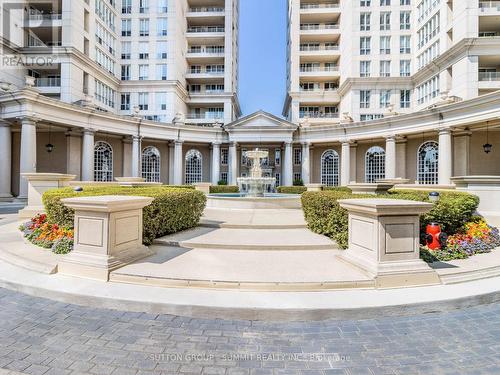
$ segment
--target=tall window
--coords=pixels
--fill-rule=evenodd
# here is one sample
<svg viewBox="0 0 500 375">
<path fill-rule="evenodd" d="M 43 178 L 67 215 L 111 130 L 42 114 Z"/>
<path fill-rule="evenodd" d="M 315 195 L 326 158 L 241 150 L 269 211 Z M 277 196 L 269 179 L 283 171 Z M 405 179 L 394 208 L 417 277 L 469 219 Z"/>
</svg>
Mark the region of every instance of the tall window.
<svg viewBox="0 0 500 375">
<path fill-rule="evenodd" d="M 438 143 L 434 141 L 429 141 L 424 143 L 420 146 L 418 150 L 417 161 L 417 182 L 420 184 L 438 184 Z"/>
<path fill-rule="evenodd" d="M 130 59 L 131 57 L 131 42 L 122 42 L 121 47 L 122 45 L 121 58 L 124 59 Z"/>
<path fill-rule="evenodd" d="M 221 165 L 228 165 L 228 150 L 227 148 L 223 148 L 222 150 L 221 148 Z"/>
<path fill-rule="evenodd" d="M 130 80 L 131 76 L 130 75 L 131 66 L 129 65 L 122 65 L 121 68 L 121 80 Z"/>
<path fill-rule="evenodd" d="M 107 142 L 101 141 L 95 142 L 94 153 L 94 181 L 105 182 L 109 182 L 113 181 L 113 151 L 111 146 Z"/>
<path fill-rule="evenodd" d="M 384 149 L 378 146 L 373 146 L 367 150 L 365 157 L 365 182 L 372 183 L 379 179 L 385 178 L 385 153 Z"/>
<path fill-rule="evenodd" d="M 157 110 L 161 111 L 165 111 L 167 108 L 167 93 L 165 92 L 157 92 L 156 95 L 156 104 Z"/>
<path fill-rule="evenodd" d="M 185 184 L 191 184 L 203 181 L 202 180 L 202 155 L 200 151 L 194 149 L 190 149 L 186 154 L 185 161 Z"/>
<path fill-rule="evenodd" d="M 132 0 L 122 0 L 122 14 L 130 14 L 132 11 Z"/>
<path fill-rule="evenodd" d="M 140 24 L 140 28 L 139 35 L 142 36 L 149 36 L 149 19 L 140 19 L 139 26 Z"/>
<path fill-rule="evenodd" d="M 331 149 L 324 152 L 321 157 L 321 184 L 328 186 L 337 186 L 339 182 L 339 156 L 337 152 Z"/>
<path fill-rule="evenodd" d="M 370 77 L 371 73 L 371 62 L 369 61 L 360 61 L 360 77 Z"/>
<path fill-rule="evenodd" d="M 293 155 L 294 165 L 301 165 L 302 163 L 302 150 L 299 148 L 294 148 L 293 151 Z"/>
<path fill-rule="evenodd" d="M 370 108 L 370 104 L 371 92 L 370 90 L 360 90 L 360 108 Z"/>
<path fill-rule="evenodd" d="M 168 0 L 158 0 L 158 13 L 167 13 L 168 9 Z"/>
<path fill-rule="evenodd" d="M 409 60 L 400 60 L 400 76 L 403 77 L 409 77 L 411 72 L 411 61 Z"/>
<path fill-rule="evenodd" d="M 156 147 L 150 146 L 144 149 L 142 155 L 142 177 L 148 182 L 160 182 L 160 152 Z"/>
<path fill-rule="evenodd" d="M 381 90 L 380 92 L 380 96 L 379 100 L 380 108 L 385 108 L 389 107 L 391 98 L 391 90 Z"/>
<path fill-rule="evenodd" d="M 144 65 L 139 65 L 139 80 L 147 80 L 149 75 L 149 65 L 142 64 Z"/>
<path fill-rule="evenodd" d="M 138 93 L 138 102 L 139 110 L 148 110 L 149 108 L 149 93 L 147 92 L 142 92 Z"/>
<path fill-rule="evenodd" d="M 405 54 L 407 54 L 411 52 L 411 40 L 409 35 L 403 35 L 405 36 L 400 36 L 400 53 Z"/>
<path fill-rule="evenodd" d="M 371 37 L 361 37 L 360 40 L 360 54 L 363 55 L 369 55 L 371 52 Z"/>
<path fill-rule="evenodd" d="M 400 90 L 400 108 L 410 108 L 411 90 Z"/>
<path fill-rule="evenodd" d="M 390 30 L 391 26 L 390 25 L 391 12 L 381 12 L 380 15 L 380 30 L 385 31 Z"/>
<path fill-rule="evenodd" d="M 157 35 L 160 36 L 166 36 L 167 34 L 167 18 L 158 18 L 157 21 Z"/>
<path fill-rule="evenodd" d="M 124 36 L 131 36 L 131 28 L 132 24 L 131 23 L 131 19 L 122 19 L 121 24 L 121 35 Z"/>
<path fill-rule="evenodd" d="M 411 15 L 410 11 L 401 11 L 400 14 L 400 29 L 403 30 L 409 30 L 410 28 L 410 15 Z"/>
<path fill-rule="evenodd" d="M 159 80 L 167 80 L 167 64 L 157 64 L 156 67 L 156 79 Z"/>
<path fill-rule="evenodd" d="M 371 4 L 371 0 L 360 0 L 360 6 L 363 7 L 369 7 Z"/>
<path fill-rule="evenodd" d="M 275 166 L 280 166 L 281 160 L 281 149 L 277 148 L 275 150 Z"/>
<path fill-rule="evenodd" d="M 385 61 L 380 61 L 380 76 L 383 77 L 389 77 L 390 75 L 391 65 L 391 61 L 389 60 L 383 60 Z"/>
<path fill-rule="evenodd" d="M 120 109 L 123 110 L 130 110 L 130 93 L 122 93 L 121 96 L 121 104 Z"/>
<path fill-rule="evenodd" d="M 389 36 L 381 36 L 380 39 L 380 54 L 390 54 L 391 52 L 391 37 Z"/>
<path fill-rule="evenodd" d="M 158 41 L 156 45 L 157 57 L 159 59 L 166 59 L 167 57 L 167 42 L 163 41 Z"/>
<path fill-rule="evenodd" d="M 360 16 L 360 30 L 363 31 L 369 31 L 371 27 L 371 13 L 361 13 Z"/>
<path fill-rule="evenodd" d="M 139 3 L 139 12 L 144 14 L 149 12 L 149 0 L 140 0 Z"/>
</svg>

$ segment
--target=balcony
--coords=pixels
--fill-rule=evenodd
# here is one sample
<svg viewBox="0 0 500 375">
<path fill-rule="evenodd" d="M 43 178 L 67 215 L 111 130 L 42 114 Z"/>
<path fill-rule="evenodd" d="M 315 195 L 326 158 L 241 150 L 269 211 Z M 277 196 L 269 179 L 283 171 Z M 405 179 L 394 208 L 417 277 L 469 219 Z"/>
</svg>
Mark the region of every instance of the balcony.
<svg viewBox="0 0 500 375">
<path fill-rule="evenodd" d="M 340 34 L 339 24 L 335 23 L 302 23 L 300 26 L 300 42 L 303 43 L 321 42 L 326 43 L 336 43 Z"/>
<path fill-rule="evenodd" d="M 299 77 L 310 78 L 315 78 L 321 80 L 325 79 L 329 79 L 339 77 L 339 70 L 338 66 L 321 67 L 313 66 L 309 66 L 305 67 L 300 67 L 299 72 Z"/>
<path fill-rule="evenodd" d="M 187 31 L 186 37 L 192 41 L 196 40 L 197 43 L 210 44 L 220 44 L 221 40 L 223 40 L 225 36 L 225 26 L 188 26 Z"/>
<path fill-rule="evenodd" d="M 493 72 L 478 72 L 478 87 L 480 91 L 480 94 L 498 90 L 500 89 L 500 71 Z"/>
<path fill-rule="evenodd" d="M 40 78 L 36 78 L 35 81 L 35 86 L 41 93 L 50 95 L 53 94 L 60 94 L 61 92 L 61 81 L 60 77 L 42 77 Z"/>
<path fill-rule="evenodd" d="M 194 113 L 186 115 L 186 124 L 201 126 L 212 126 L 217 122 L 222 124 L 224 120 L 224 112 L 206 112 L 204 113 Z"/>
<path fill-rule="evenodd" d="M 189 61 L 198 62 L 211 62 L 219 60 L 225 58 L 225 51 L 224 46 L 192 46 L 188 49 L 186 57 Z"/>
<path fill-rule="evenodd" d="M 323 3 L 302 3 L 300 6 L 300 18 L 302 22 L 327 22 L 332 19 L 332 14 L 335 14 L 336 16 L 340 15 L 340 7 L 339 3 L 335 2 L 327 2 Z"/>
<path fill-rule="evenodd" d="M 325 113 L 318 111 L 319 112 L 304 111 L 300 111 L 299 113 L 299 117 L 302 118 L 323 119 L 332 119 L 339 118 L 339 113 Z"/>
<path fill-rule="evenodd" d="M 200 81 L 215 80 L 219 80 L 224 79 L 224 74 L 226 73 L 222 70 L 223 71 L 217 70 L 204 70 L 198 69 L 200 70 L 188 70 L 186 73 L 186 79 L 190 79 L 191 81 L 202 80 Z"/>
</svg>

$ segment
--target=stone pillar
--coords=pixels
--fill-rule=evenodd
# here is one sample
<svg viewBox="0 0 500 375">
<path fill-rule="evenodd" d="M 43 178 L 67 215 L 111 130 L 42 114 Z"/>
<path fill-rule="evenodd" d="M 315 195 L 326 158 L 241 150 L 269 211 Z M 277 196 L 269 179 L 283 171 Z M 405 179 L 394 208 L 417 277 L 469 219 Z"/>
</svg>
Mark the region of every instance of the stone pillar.
<svg viewBox="0 0 500 375">
<path fill-rule="evenodd" d="M 27 173 L 36 173 L 36 154 L 37 150 L 36 133 L 36 122 L 31 118 L 25 117 L 21 119 L 22 130 L 21 128 L 20 166 L 20 174 Z M 20 175 L 19 194 L 18 198 L 23 199 L 28 199 L 28 181 Z"/>
<path fill-rule="evenodd" d="M 341 186 L 347 186 L 350 182 L 350 142 L 346 141 L 342 143 L 341 154 L 341 161 L 340 176 L 341 174 L 340 182 Z"/>
<path fill-rule="evenodd" d="M 396 140 L 394 136 L 390 136 L 386 138 L 385 161 L 385 179 L 392 179 L 396 178 Z"/>
<path fill-rule="evenodd" d="M 174 183 L 174 162 L 175 154 L 174 143 L 170 142 L 168 145 L 168 172 L 168 184 L 173 185 Z"/>
<path fill-rule="evenodd" d="M 420 259 L 420 233 L 419 216 L 431 210 L 433 204 L 408 200 L 380 199 L 349 199 L 339 200 L 340 207 L 348 210 L 349 246 L 340 256 L 344 260 L 362 269 L 372 277 L 377 288 L 389 288 L 394 287 L 439 284 L 440 280 L 438 274 Z"/>
<path fill-rule="evenodd" d="M 77 180 L 81 180 L 81 162 L 82 144 L 81 135 L 73 130 L 66 131 L 66 172 L 69 174 L 75 175 Z"/>
<path fill-rule="evenodd" d="M 75 210 L 74 221 L 75 233 L 74 250 L 68 254 L 64 258 L 58 265 L 58 272 L 69 275 L 100 280 L 109 281 L 109 272 L 155 253 L 142 244 L 143 220 L 142 208 L 152 203 L 153 198 L 133 196 L 97 196 L 95 197 L 87 197 L 67 198 L 62 200 L 63 204 L 70 208 Z"/>
<path fill-rule="evenodd" d="M 357 179 L 357 152 L 358 144 L 356 143 L 351 143 L 350 148 L 350 179 L 349 183 L 356 183 Z"/>
<path fill-rule="evenodd" d="M 237 142 L 231 142 L 229 146 L 229 150 L 228 161 L 229 165 L 228 176 L 228 184 L 231 185 L 237 185 L 238 170 L 238 166 L 239 162 L 237 155 Z"/>
<path fill-rule="evenodd" d="M 123 151 L 122 162 L 122 176 L 132 176 L 132 169 L 131 171 L 132 163 L 132 144 L 131 140 L 127 137 L 123 137 L 122 142 Z"/>
<path fill-rule="evenodd" d="M 82 164 L 81 171 L 82 169 L 81 178 L 82 181 L 94 181 L 94 144 L 95 146 L 94 135 L 95 131 L 91 129 L 86 129 L 83 131 L 82 150 Z"/>
<path fill-rule="evenodd" d="M 221 153 L 220 148 L 220 144 L 219 142 L 215 142 L 213 143 L 212 144 L 212 155 L 211 176 L 211 180 L 213 185 L 217 185 L 220 178 L 220 155 Z"/>
<path fill-rule="evenodd" d="M 302 142 L 302 178 L 304 185 L 310 184 L 310 145 L 308 142 L 304 142 L 303 144 Z"/>
<path fill-rule="evenodd" d="M 453 142 L 453 150 L 454 148 L 453 157 L 453 176 L 468 176 L 470 173 L 469 164 L 470 166 L 470 145 L 471 131 L 463 131 L 461 132 L 454 133 Z"/>
<path fill-rule="evenodd" d="M 182 185 L 183 183 L 183 147 L 183 141 L 177 140 L 175 141 L 174 150 L 174 165 L 173 176 L 174 180 L 173 181 L 174 185 Z"/>
<path fill-rule="evenodd" d="M 401 138 L 403 139 L 398 139 L 396 143 L 396 160 L 398 161 L 396 164 L 396 174 L 397 178 L 406 179 L 407 177 L 406 169 L 407 157 L 407 150 L 406 152 L 407 144 L 407 139 L 405 138 Z"/>
<path fill-rule="evenodd" d="M 439 131 L 438 166 L 438 181 L 439 185 L 447 185 L 451 184 L 452 168 L 452 154 L 451 133 L 450 129 L 440 129 Z"/>
<path fill-rule="evenodd" d="M 293 164 L 292 157 L 293 159 L 293 154 L 292 149 L 293 151 L 292 143 L 290 142 L 285 142 L 284 156 L 283 161 L 283 177 L 282 186 L 292 186 L 293 184 Z"/>
<path fill-rule="evenodd" d="M 11 187 L 12 165 L 11 155 L 12 149 L 12 143 L 11 128 L 9 123 L 2 120 L 0 123 L 0 201 L 10 200 L 12 197 Z"/>
<path fill-rule="evenodd" d="M 138 136 L 133 136 L 132 139 L 132 146 L 131 165 L 131 169 L 132 177 L 141 177 L 142 174 L 140 164 L 141 166 L 141 138 Z"/>
</svg>

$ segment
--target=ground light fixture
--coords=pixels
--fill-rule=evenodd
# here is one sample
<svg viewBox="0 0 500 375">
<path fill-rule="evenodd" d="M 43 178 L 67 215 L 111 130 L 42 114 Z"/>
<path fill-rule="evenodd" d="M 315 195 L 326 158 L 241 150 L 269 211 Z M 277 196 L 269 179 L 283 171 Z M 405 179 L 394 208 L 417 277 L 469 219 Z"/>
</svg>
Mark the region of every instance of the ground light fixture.
<svg viewBox="0 0 500 375">
<path fill-rule="evenodd" d="M 429 193 L 429 199 L 431 202 L 435 202 L 439 201 L 440 197 L 440 193 L 435 191 Z"/>
</svg>

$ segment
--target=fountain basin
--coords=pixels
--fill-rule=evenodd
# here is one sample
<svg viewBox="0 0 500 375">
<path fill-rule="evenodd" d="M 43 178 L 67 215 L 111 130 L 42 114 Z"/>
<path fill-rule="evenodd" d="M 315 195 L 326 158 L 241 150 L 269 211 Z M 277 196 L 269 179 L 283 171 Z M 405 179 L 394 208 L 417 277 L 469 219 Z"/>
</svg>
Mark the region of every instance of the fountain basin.
<svg viewBox="0 0 500 375">
<path fill-rule="evenodd" d="M 207 197 L 207 207 L 212 208 L 243 209 L 301 209 L 301 204 L 300 195 L 294 194 L 289 194 L 267 193 L 260 197 L 251 196 L 244 193 L 222 193 L 220 194 L 209 194 Z"/>
</svg>

